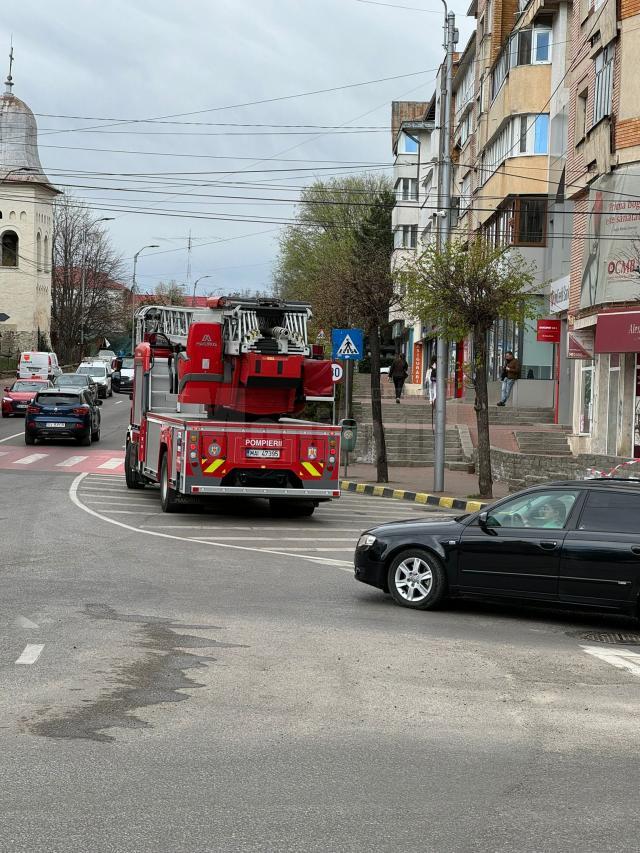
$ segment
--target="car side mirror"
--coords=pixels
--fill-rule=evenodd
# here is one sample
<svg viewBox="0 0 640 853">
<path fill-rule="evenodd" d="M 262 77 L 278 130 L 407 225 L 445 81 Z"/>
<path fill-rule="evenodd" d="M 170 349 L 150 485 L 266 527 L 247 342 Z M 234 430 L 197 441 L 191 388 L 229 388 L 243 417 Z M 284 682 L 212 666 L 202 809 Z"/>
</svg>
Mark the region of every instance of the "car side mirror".
<svg viewBox="0 0 640 853">
<path fill-rule="evenodd" d="M 96 402 L 97 406 L 101 407 L 103 405 L 103 401 L 100 399 L 99 398 Z"/>
<path fill-rule="evenodd" d="M 483 531 L 488 534 L 494 536 L 498 535 L 495 529 L 488 524 L 489 516 L 488 511 L 482 511 L 478 517 L 478 524 Z"/>
</svg>

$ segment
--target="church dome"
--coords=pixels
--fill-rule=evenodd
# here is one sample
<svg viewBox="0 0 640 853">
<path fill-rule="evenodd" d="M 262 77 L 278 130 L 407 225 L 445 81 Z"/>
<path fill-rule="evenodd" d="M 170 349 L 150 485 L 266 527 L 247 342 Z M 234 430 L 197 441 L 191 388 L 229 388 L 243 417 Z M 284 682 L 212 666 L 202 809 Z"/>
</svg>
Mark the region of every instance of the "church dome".
<svg viewBox="0 0 640 853">
<path fill-rule="evenodd" d="M 0 98 L 0 182 L 6 178 L 6 182 L 37 183 L 55 191 L 43 170 L 39 157 L 37 139 L 37 123 L 32 111 L 23 101 L 12 94 L 12 78 L 8 77 L 6 85 L 6 91 Z"/>
</svg>

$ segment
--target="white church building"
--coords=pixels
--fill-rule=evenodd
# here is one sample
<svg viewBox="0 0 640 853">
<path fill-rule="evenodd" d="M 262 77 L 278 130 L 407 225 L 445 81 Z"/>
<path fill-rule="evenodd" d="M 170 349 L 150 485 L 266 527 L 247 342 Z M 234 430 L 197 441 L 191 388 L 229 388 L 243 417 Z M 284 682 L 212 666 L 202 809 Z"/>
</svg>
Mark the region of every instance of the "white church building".
<svg viewBox="0 0 640 853">
<path fill-rule="evenodd" d="M 59 191 L 53 187 L 41 166 L 38 150 L 36 120 L 28 106 L 13 94 L 11 70 L 6 81 L 4 94 L 0 98 L 0 354 L 15 355 L 18 351 L 50 347 L 53 210 L 53 202 Z"/>
</svg>

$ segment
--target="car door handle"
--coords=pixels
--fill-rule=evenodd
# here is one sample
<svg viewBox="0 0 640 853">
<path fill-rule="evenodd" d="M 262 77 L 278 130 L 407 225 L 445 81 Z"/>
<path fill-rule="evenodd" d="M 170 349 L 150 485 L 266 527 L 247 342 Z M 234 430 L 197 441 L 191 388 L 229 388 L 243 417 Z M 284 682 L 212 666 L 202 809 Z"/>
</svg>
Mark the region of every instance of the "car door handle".
<svg viewBox="0 0 640 853">
<path fill-rule="evenodd" d="M 635 555 L 640 556 L 640 546 L 632 546 L 631 549 L 632 553 Z"/>
<path fill-rule="evenodd" d="M 557 541 L 540 541 L 539 545 L 542 549 L 547 550 L 554 550 L 557 546 L 558 545 Z"/>
</svg>

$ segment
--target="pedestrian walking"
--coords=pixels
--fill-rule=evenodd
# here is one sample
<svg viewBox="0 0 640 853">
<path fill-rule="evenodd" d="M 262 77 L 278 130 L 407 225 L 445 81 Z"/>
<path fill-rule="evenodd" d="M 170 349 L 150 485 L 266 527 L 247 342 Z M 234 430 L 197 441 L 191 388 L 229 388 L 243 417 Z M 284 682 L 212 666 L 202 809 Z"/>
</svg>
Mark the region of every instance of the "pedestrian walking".
<svg viewBox="0 0 640 853">
<path fill-rule="evenodd" d="M 425 389 L 427 390 L 428 398 L 432 406 L 435 405 L 437 390 L 437 360 L 434 356 L 431 361 L 429 368 L 427 370 L 425 382 Z"/>
<path fill-rule="evenodd" d="M 507 351 L 505 354 L 505 360 L 501 374 L 502 384 L 502 390 L 501 399 L 496 406 L 505 406 L 511 394 L 516 381 L 520 376 L 520 363 L 514 356 L 513 352 Z"/>
<path fill-rule="evenodd" d="M 404 384 L 408 375 L 408 362 L 402 353 L 398 353 L 394 358 L 389 370 L 389 380 L 394 382 L 396 403 L 399 404 Z"/>
</svg>

